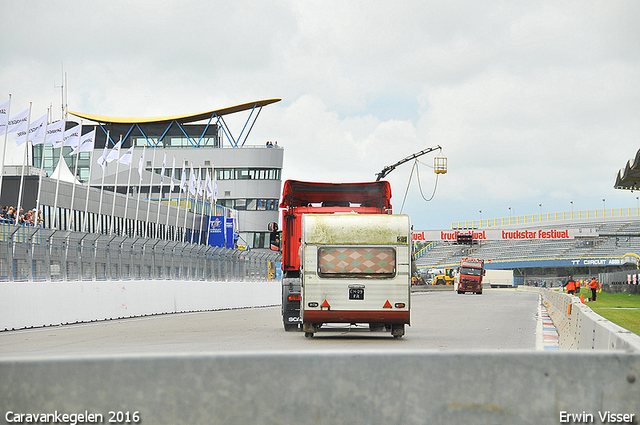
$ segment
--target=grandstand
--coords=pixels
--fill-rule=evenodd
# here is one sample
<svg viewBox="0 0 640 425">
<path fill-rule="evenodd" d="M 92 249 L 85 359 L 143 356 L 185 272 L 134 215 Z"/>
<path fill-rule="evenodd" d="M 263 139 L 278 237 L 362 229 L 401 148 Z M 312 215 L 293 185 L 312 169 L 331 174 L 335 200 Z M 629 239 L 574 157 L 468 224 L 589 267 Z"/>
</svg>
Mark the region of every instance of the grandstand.
<svg viewBox="0 0 640 425">
<path fill-rule="evenodd" d="M 510 221 L 520 224 L 498 226 L 503 230 L 523 230 L 582 229 L 585 233 L 580 233 L 573 239 L 559 240 L 524 239 L 514 240 L 475 240 L 471 246 L 454 242 L 437 241 L 432 243 L 427 242 L 427 247 L 417 254 L 417 265 L 419 269 L 457 266 L 461 257 L 470 256 L 485 259 L 487 269 L 510 269 L 555 268 L 555 276 L 563 276 L 565 267 L 588 267 L 588 274 L 595 274 L 605 266 L 609 272 L 637 268 L 640 250 L 640 216 L 630 214 L 625 210 L 616 215 L 614 211 L 609 212 L 609 218 L 601 209 L 599 214 L 575 214 L 576 217 L 591 217 L 559 220 L 530 220 L 514 219 Z M 494 227 L 489 219 L 481 223 L 475 222 L 475 227 L 459 227 L 465 229 L 482 230 Z M 555 216 L 566 217 L 565 213 L 561 215 Z"/>
</svg>

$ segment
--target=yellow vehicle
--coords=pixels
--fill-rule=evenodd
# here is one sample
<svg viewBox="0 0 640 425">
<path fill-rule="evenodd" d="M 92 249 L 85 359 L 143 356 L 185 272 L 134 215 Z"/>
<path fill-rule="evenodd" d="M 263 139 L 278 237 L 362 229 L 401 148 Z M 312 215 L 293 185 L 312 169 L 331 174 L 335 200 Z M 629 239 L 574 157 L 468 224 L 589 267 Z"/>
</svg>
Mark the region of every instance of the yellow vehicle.
<svg viewBox="0 0 640 425">
<path fill-rule="evenodd" d="M 445 268 L 437 271 L 433 279 L 432 284 L 435 285 L 453 285 L 454 281 L 455 273 L 456 268 Z"/>
</svg>

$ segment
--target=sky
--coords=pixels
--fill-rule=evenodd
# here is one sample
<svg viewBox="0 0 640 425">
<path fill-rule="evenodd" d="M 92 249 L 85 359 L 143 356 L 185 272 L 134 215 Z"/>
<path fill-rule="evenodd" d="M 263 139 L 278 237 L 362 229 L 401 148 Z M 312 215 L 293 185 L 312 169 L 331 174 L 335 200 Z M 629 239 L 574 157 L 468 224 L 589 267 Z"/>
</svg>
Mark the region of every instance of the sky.
<svg viewBox="0 0 640 425">
<path fill-rule="evenodd" d="M 616 174 L 640 150 L 640 1 L 398 1 L 221 1 L 213 0 L 41 1 L 7 0 L 0 2 L 3 36 L 0 45 L 0 104 L 12 94 L 12 114 L 33 105 L 34 116 L 40 116 L 50 107 L 55 120 L 61 117 L 63 75 L 66 75 L 66 99 L 69 110 L 108 116 L 156 116 L 201 112 L 263 99 L 280 98 L 280 102 L 263 108 L 246 144 L 263 145 L 269 139 L 285 149 L 283 179 L 335 182 L 373 181 L 380 170 L 418 151 L 437 146 L 443 148 L 401 165 L 385 178 L 392 184 L 394 212 L 409 214 L 415 229 L 450 229 L 453 222 L 577 210 L 639 208 L 640 194 L 614 189 Z M 238 135 L 248 115 L 238 114 L 225 118 Z M 447 159 L 447 174 L 436 175 L 432 168 L 435 156 Z"/>
</svg>

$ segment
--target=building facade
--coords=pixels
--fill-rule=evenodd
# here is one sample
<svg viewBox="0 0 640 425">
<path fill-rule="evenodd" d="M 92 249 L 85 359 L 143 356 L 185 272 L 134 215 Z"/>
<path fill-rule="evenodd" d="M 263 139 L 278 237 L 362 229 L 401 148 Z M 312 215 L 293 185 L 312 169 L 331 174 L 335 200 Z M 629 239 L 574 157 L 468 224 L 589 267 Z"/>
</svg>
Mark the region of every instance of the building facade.
<svg viewBox="0 0 640 425">
<path fill-rule="evenodd" d="M 117 192 L 135 199 L 150 200 L 187 208 L 195 201 L 195 211 L 209 211 L 211 204 L 237 211 L 236 231 L 239 237 L 238 244 L 253 249 L 269 249 L 268 224 L 277 221 L 284 150 L 265 141 L 250 145 L 246 144 L 249 132 L 240 139 L 233 139 L 224 121 L 224 115 L 245 111 L 255 116 L 252 123 L 248 120 L 244 130 L 252 128 L 261 108 L 280 99 L 270 99 L 199 114 L 148 118 L 122 118 L 106 117 L 73 112 L 68 112 L 83 120 L 83 135 L 96 128 L 94 151 L 71 155 L 66 155 L 70 148 L 64 148 L 63 156 L 69 168 L 79 181 L 106 192 Z M 194 179 L 205 182 L 208 176 L 217 186 L 217 198 L 202 196 L 197 198 L 180 189 L 180 183 L 184 177 L 188 185 L 193 171 Z M 43 163 L 46 174 L 50 176 L 57 165 L 60 151 L 49 146 L 34 146 L 33 164 L 37 166 Z M 106 150 L 111 150 L 121 139 L 120 156 L 133 145 L 131 165 L 122 164 L 116 161 L 106 164 L 104 175 L 97 161 Z M 137 170 L 141 163 L 145 172 L 139 174 Z M 172 175 L 175 185 L 171 191 L 170 183 Z M 67 122 L 67 129 L 78 124 Z"/>
</svg>

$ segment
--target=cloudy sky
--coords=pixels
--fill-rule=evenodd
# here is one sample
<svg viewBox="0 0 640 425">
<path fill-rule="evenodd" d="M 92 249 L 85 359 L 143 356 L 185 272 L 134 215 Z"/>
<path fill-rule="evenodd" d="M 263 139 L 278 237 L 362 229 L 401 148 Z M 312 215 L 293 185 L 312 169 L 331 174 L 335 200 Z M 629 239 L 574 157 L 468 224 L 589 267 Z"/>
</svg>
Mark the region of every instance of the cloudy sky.
<svg viewBox="0 0 640 425">
<path fill-rule="evenodd" d="M 50 105 L 57 119 L 60 115 L 62 74 L 66 73 L 69 110 L 113 116 L 153 116 L 206 111 L 260 99 L 281 98 L 282 102 L 264 108 L 247 144 L 258 144 L 275 139 L 285 150 L 284 179 L 343 182 L 374 180 L 377 172 L 411 154 L 439 144 L 443 152 L 424 155 L 418 164 L 406 163 L 387 176 L 392 185 L 394 211 L 410 214 L 416 229 L 447 229 L 455 221 L 589 209 L 637 208 L 640 194 L 612 189 L 617 172 L 640 150 L 640 1 L 399 1 L 240 1 L 182 0 L 75 1 L 5 0 L 0 3 L 4 34 L 0 47 L 0 103 L 12 93 L 12 112 L 19 112 L 33 102 L 34 114 L 43 114 Z M 435 155 L 448 158 L 448 173 L 437 178 L 432 168 Z M 247 115 L 239 115 L 228 120 L 239 131 Z"/>
</svg>

